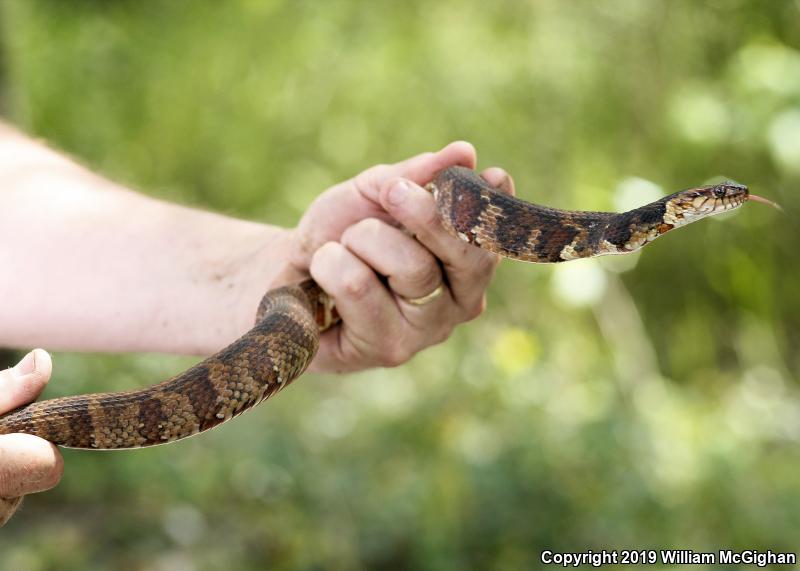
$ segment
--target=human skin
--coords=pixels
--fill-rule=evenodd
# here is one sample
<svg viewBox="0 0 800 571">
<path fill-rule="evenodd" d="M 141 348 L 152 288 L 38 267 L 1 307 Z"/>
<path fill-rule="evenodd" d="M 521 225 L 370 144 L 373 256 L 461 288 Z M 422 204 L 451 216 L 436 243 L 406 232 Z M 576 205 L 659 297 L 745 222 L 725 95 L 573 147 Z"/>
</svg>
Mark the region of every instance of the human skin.
<svg viewBox="0 0 800 571">
<path fill-rule="evenodd" d="M 259 299 L 271 288 L 312 276 L 333 299 L 343 322 L 325 333 L 310 370 L 329 372 L 354 371 L 372 367 L 400 365 L 424 348 L 445 340 L 456 325 L 477 317 L 485 307 L 485 293 L 499 258 L 448 236 L 437 220 L 433 197 L 421 187 L 438 171 L 455 164 L 475 168 L 476 152 L 470 144 L 457 141 L 434 153 L 425 153 L 395 164 L 377 165 L 321 194 L 309 207 L 295 228 L 287 229 L 237 219 L 161 201 L 130 190 L 94 174 L 72 160 L 0 122 L 0 245 L 0 300 L 0 347 L 42 347 L 74 351 L 144 351 L 206 355 L 216 352 L 251 328 Z M 63 468 L 58 451 L 46 442 L 19 435 L 0 436 L 0 498 L 15 490 L 28 493 L 11 474 L 25 473 L 19 466 L 42 466 L 39 490 L 56 484 Z M 35 399 L 49 376 L 49 356 L 39 349 L 35 354 L 48 371 L 19 379 L 7 371 L 0 379 L 0 413 Z M 487 182 L 513 193 L 511 178 L 498 167 L 483 172 Z M 405 300 L 424 296 L 444 283 L 443 295 L 420 307 Z"/>
<path fill-rule="evenodd" d="M 46 490 L 54 486 L 59 482 L 63 469 L 63 460 L 57 448 L 52 444 L 42 439 L 26 434 L 0 435 L 0 527 L 11 516 L 19 504 L 19 498 L 27 494 Z M 14 367 L 0 371 L 0 415 L 32 401 L 40 394 L 50 377 L 52 365 L 49 353 L 39 349 L 29 353 Z"/>
</svg>

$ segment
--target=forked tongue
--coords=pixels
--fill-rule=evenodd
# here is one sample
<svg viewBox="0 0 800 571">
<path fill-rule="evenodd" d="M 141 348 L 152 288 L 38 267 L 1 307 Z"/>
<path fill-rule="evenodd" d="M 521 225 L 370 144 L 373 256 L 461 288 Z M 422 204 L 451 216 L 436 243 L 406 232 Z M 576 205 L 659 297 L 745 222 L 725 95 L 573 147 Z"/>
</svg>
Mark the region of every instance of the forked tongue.
<svg viewBox="0 0 800 571">
<path fill-rule="evenodd" d="M 762 203 L 770 206 L 780 211 L 783 211 L 783 208 L 779 204 L 775 202 L 757 195 L 749 194 L 749 200 L 753 200 L 753 201 Z"/>
</svg>

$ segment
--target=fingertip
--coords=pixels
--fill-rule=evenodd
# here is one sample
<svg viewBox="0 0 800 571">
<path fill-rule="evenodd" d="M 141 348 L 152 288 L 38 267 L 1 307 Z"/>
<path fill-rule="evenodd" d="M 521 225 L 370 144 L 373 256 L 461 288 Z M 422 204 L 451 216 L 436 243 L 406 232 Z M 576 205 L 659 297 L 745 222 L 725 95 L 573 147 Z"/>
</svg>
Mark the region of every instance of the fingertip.
<svg viewBox="0 0 800 571">
<path fill-rule="evenodd" d="M 405 201 L 409 191 L 410 181 L 402 177 L 391 177 L 381 188 L 379 194 L 379 199 L 381 206 L 389 212 L 401 206 Z"/>
<path fill-rule="evenodd" d="M 515 195 L 515 189 L 513 179 L 505 170 L 499 167 L 490 167 L 481 172 L 480 176 L 490 185 L 503 192 L 510 195 Z"/>
<path fill-rule="evenodd" d="M 377 218 L 366 218 L 347 228 L 342 234 L 340 240 L 340 244 L 345 248 L 352 251 L 359 241 L 372 241 L 377 240 L 381 233 L 382 228 L 389 225 Z"/>
<path fill-rule="evenodd" d="M 52 369 L 52 363 L 50 355 L 44 350 L 37 348 L 26 354 L 20 362 L 11 369 L 12 374 L 16 380 L 28 383 L 41 383 L 43 386 L 49 380 Z"/>
<path fill-rule="evenodd" d="M 463 166 L 474 170 L 477 160 L 475 148 L 471 143 L 464 141 L 455 141 L 445 146 L 438 151 L 422 153 L 395 165 L 380 179 L 385 182 L 393 176 L 401 176 L 414 181 L 418 184 L 426 184 L 441 170 L 455 166 Z"/>
<path fill-rule="evenodd" d="M 345 249 L 340 243 L 333 241 L 328 241 L 321 245 L 313 254 L 309 266 L 309 275 L 316 281 L 328 292 L 327 287 L 330 281 L 335 278 L 337 266 L 341 265 L 342 256 Z"/>
<path fill-rule="evenodd" d="M 328 260 L 333 256 L 339 255 L 344 248 L 339 242 L 333 241 L 327 241 L 320 246 L 312 255 L 309 267 L 309 271 L 313 277 L 315 266 L 319 266 L 320 263 Z"/>
<path fill-rule="evenodd" d="M 311 276 L 335 301 L 339 313 L 345 321 L 352 313 L 351 309 L 354 304 L 359 304 L 368 298 L 378 295 L 380 289 L 377 276 L 371 268 L 363 261 L 341 244 L 336 242 L 325 243 L 315 255 L 310 270 Z"/>
<path fill-rule="evenodd" d="M 6 412 L 35 400 L 45 387 L 50 378 L 52 370 L 52 361 L 50 355 L 42 349 L 36 349 L 25 356 L 16 367 L 0 371 L 0 413 Z"/>
<path fill-rule="evenodd" d="M 42 349 L 36 349 L 31 352 L 34 364 L 32 372 L 17 377 L 12 385 L 16 394 L 17 406 L 30 402 L 36 399 L 46 386 L 50 379 L 52 371 L 52 359 L 48 352 Z"/>
<path fill-rule="evenodd" d="M 0 436 L 0 497 L 15 497 L 31 493 L 40 492 L 55 487 L 60 481 L 63 474 L 64 464 L 62 455 L 55 445 L 45 440 L 29 434 L 9 434 Z"/>
<path fill-rule="evenodd" d="M 388 212 L 396 217 L 399 211 L 407 210 L 412 202 L 421 198 L 430 196 L 430 193 L 413 181 L 402 177 L 396 177 L 388 180 L 386 184 L 382 187 L 379 195 L 381 206 Z M 402 223 L 403 219 L 398 222 Z"/>
<path fill-rule="evenodd" d="M 35 381 L 42 384 L 42 388 L 46 385 L 50 378 L 52 373 L 52 359 L 49 353 L 45 349 L 37 348 L 32 351 L 34 362 L 34 372 L 32 373 L 35 377 Z"/>
<path fill-rule="evenodd" d="M 467 141 L 462 140 L 458 140 L 450 143 L 441 149 L 437 154 L 443 157 L 448 166 L 456 165 L 474 169 L 477 163 L 477 152 L 473 144 Z"/>
</svg>

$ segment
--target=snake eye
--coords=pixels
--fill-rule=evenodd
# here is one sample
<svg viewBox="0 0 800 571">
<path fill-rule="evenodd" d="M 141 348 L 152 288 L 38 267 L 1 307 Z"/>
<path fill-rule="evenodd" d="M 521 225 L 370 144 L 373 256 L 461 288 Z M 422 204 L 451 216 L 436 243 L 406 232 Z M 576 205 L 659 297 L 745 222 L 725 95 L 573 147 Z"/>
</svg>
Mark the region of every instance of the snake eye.
<svg viewBox="0 0 800 571">
<path fill-rule="evenodd" d="M 724 187 L 720 186 L 715 188 L 714 187 L 713 193 L 714 197 L 720 199 L 725 197 L 726 195 L 726 190 Z"/>
</svg>

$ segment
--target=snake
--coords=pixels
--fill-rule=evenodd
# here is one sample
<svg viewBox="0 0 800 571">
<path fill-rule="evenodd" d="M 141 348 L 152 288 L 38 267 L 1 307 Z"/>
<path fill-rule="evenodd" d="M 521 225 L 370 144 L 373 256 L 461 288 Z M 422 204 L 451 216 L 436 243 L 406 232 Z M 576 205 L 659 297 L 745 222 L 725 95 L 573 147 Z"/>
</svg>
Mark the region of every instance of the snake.
<svg viewBox="0 0 800 571">
<path fill-rule="evenodd" d="M 339 319 L 333 300 L 311 279 L 269 290 L 260 301 L 253 328 L 221 351 L 166 381 L 138 390 L 70 396 L 30 403 L 0 417 L 0 434 L 29 433 L 66 448 L 115 450 L 145 447 L 173 442 L 198 434 L 228 421 L 282 390 L 305 371 L 318 350 L 320 334 L 337 323 Z M 668 232 L 707 217 L 734 210 L 750 199 L 775 205 L 768 200 L 751 194 L 746 186 L 729 181 L 678 192 L 624 213 L 561 210 L 529 203 L 490 186 L 470 168 L 450 167 L 438 172 L 425 188 L 433 194 L 440 223 L 452 236 L 501 256 L 522 261 L 551 264 L 583 258 L 634 252 Z"/>
</svg>

